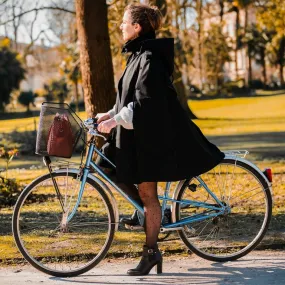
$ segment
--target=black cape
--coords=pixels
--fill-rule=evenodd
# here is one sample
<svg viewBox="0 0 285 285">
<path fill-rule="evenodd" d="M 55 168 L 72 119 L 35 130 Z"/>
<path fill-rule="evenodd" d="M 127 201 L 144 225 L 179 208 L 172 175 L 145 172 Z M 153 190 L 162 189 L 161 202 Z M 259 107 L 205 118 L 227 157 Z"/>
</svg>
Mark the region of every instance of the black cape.
<svg viewBox="0 0 285 285">
<path fill-rule="evenodd" d="M 224 158 L 224 154 L 213 144 L 208 141 L 197 126 L 189 119 L 178 100 L 176 92 L 171 80 L 174 67 L 174 40 L 170 38 L 155 39 L 155 33 L 150 33 L 125 43 L 123 53 L 131 53 L 127 65 L 119 82 L 116 103 L 116 114 L 129 103 L 134 102 L 133 124 L 134 130 L 127 130 L 120 125 L 116 127 L 116 169 L 118 182 L 133 183 L 167 181 L 177 181 L 199 175 L 215 167 Z"/>
</svg>

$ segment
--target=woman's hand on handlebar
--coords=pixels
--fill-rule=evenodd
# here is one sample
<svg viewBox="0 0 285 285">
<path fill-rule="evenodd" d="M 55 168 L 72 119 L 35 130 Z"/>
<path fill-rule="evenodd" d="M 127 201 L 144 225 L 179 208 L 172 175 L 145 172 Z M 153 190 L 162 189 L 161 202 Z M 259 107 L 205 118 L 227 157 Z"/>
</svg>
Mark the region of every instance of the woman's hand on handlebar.
<svg viewBox="0 0 285 285">
<path fill-rule="evenodd" d="M 100 124 L 99 123 L 110 119 L 110 115 L 107 113 L 98 113 L 95 118 L 97 119 L 97 121 L 96 123 Z"/>
<path fill-rule="evenodd" d="M 98 126 L 97 128 L 99 132 L 104 133 L 110 133 L 110 132 L 113 128 L 117 126 L 117 124 L 114 118 L 110 118 L 112 119 L 109 119 L 102 121 L 101 122 Z M 99 121 L 98 119 L 97 124 Z"/>
</svg>

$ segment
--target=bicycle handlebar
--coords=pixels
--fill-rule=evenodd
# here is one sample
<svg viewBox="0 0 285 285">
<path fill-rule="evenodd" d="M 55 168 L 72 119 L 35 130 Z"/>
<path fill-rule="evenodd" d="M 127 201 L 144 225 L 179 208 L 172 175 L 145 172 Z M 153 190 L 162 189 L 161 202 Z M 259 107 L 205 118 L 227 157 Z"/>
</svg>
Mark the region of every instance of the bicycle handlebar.
<svg viewBox="0 0 285 285">
<path fill-rule="evenodd" d="M 106 142 L 107 138 L 106 137 L 98 133 L 98 132 L 97 128 L 99 124 L 97 122 L 97 118 L 89 118 L 85 120 L 84 119 L 83 124 L 86 129 L 88 129 L 88 133 L 92 135 L 93 136 L 102 137 Z"/>
<path fill-rule="evenodd" d="M 89 118 L 83 121 L 84 126 L 88 129 L 97 128 L 99 124 L 97 124 L 97 118 Z"/>
</svg>

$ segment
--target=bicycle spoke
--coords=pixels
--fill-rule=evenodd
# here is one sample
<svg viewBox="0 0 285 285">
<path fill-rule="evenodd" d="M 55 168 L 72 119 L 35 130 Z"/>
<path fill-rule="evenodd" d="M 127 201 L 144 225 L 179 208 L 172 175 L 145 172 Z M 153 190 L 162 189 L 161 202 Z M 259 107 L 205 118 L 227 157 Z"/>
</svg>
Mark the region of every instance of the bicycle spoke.
<svg viewBox="0 0 285 285">
<path fill-rule="evenodd" d="M 52 274 L 58 274 L 61 272 L 78 272 L 85 269 L 90 264 L 99 262 L 104 256 L 109 246 L 114 234 L 115 223 L 112 207 L 105 192 L 97 184 L 96 189 L 86 182 L 78 209 L 68 222 L 68 215 L 73 211 L 79 197 L 80 183 L 74 174 L 64 172 L 53 178 L 57 181 L 59 192 L 63 199 L 64 212 L 58 200 L 58 196 L 55 192 L 52 182 L 49 175 L 43 180 L 30 189 L 26 189 L 26 195 L 23 201 L 17 207 L 19 214 L 18 225 L 14 230 L 20 241 L 17 245 L 29 257 L 29 262 L 34 263 L 44 271 L 53 272 Z"/>
<path fill-rule="evenodd" d="M 208 219 L 200 221 L 195 221 L 195 217 L 199 217 L 199 214 L 203 215 L 206 210 L 202 204 L 197 204 L 184 208 L 179 206 L 177 219 L 180 220 L 191 216 L 194 219 L 184 227 L 185 230 L 179 233 L 182 239 L 189 248 L 201 256 L 213 260 L 218 260 L 218 258 L 225 260 L 231 260 L 238 256 L 243 255 L 257 244 L 265 232 L 265 223 L 268 227 L 268 220 L 267 216 L 270 212 L 268 210 L 268 200 L 271 196 L 268 196 L 267 187 L 251 171 L 251 167 L 247 166 L 239 165 L 236 160 L 230 160 L 230 163 L 222 163 L 209 172 L 201 175 L 201 178 L 210 190 L 221 202 L 224 206 L 224 213 L 217 213 L 216 217 L 209 217 Z M 200 187 L 195 191 L 190 191 L 184 186 L 180 189 L 179 200 L 190 200 L 218 206 L 211 194 L 204 187 Z M 192 179 L 189 184 L 193 183 L 194 179 Z"/>
</svg>

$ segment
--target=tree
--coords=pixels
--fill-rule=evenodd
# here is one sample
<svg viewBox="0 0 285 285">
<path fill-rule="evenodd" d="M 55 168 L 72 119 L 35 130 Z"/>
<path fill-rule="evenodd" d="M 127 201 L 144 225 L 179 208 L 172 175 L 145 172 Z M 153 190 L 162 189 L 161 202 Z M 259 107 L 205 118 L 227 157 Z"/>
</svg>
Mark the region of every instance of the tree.
<svg viewBox="0 0 285 285">
<path fill-rule="evenodd" d="M 257 17 L 258 23 L 258 27 L 260 30 L 265 29 L 273 33 L 272 41 L 267 46 L 268 56 L 271 63 L 275 65 L 279 65 L 279 73 L 280 81 L 281 85 L 284 85 L 284 76 L 283 72 L 285 59 L 285 33 L 284 35 L 285 27 L 285 8 L 283 0 L 271 0 L 263 1 L 261 0 L 256 4 L 258 9 Z"/>
<path fill-rule="evenodd" d="M 185 91 L 185 86 L 182 80 L 182 74 L 183 64 L 189 65 L 192 63 L 193 49 L 189 41 L 186 40 L 188 35 L 184 32 L 187 31 L 185 20 L 184 23 L 183 32 L 179 36 L 179 23 L 181 22 L 182 16 L 185 16 L 185 14 L 180 15 L 181 8 L 179 2 L 171 3 L 174 5 L 170 5 L 167 0 L 157 0 L 155 3 L 162 13 L 164 20 L 164 29 L 161 33 L 162 36 L 171 37 L 175 37 L 175 53 L 176 51 L 174 74 L 173 72 L 174 81 L 174 85 L 177 92 L 178 98 L 183 108 L 187 112 L 189 119 L 198 119 L 189 107 Z M 180 38 L 181 35 L 187 35 L 183 40 L 183 42 Z M 174 30 L 171 23 L 175 24 Z M 170 17 L 174 14 L 174 18 Z"/>
<path fill-rule="evenodd" d="M 60 66 L 60 68 L 61 72 L 67 76 L 67 78 L 72 84 L 74 86 L 75 100 L 76 111 L 78 111 L 79 97 L 78 84 L 80 80 L 81 82 L 80 62 L 79 57 L 79 49 L 77 43 L 70 43 L 70 44 L 66 46 L 64 44 L 61 48 L 61 50 L 65 56 Z"/>
<path fill-rule="evenodd" d="M 18 41 L 19 33 L 25 31 L 25 35 L 29 37 L 29 44 L 24 48 L 23 55 L 23 60 L 26 61 L 26 56 L 33 53 L 33 47 L 36 41 L 41 38 L 41 39 L 45 38 L 49 40 L 51 38 L 47 35 L 50 34 L 51 29 L 46 25 L 42 25 L 42 21 L 43 17 L 46 17 L 45 12 L 48 11 L 59 12 L 57 11 L 63 12 L 67 14 L 75 15 L 75 12 L 71 9 L 70 9 L 73 4 L 73 0 L 42 1 L 12 0 L 9 0 L 0 2 L 0 26 L 4 28 L 6 37 L 10 37 L 12 40 L 12 45 L 14 50 L 18 51 Z"/>
<path fill-rule="evenodd" d="M 257 64 L 261 64 L 262 68 L 263 83 L 265 87 L 267 84 L 266 57 L 266 52 L 267 54 L 266 48 L 267 46 L 270 42 L 272 37 L 272 33 L 271 33 L 265 29 L 261 30 L 257 28 L 256 24 L 252 24 L 247 30 L 244 36 L 243 41 L 243 42 L 247 44 L 248 48 L 249 56 L 250 58 L 254 58 Z"/>
<path fill-rule="evenodd" d="M 114 77 L 110 45 L 110 40 L 108 30 L 107 7 L 106 0 L 98 0 L 94 1 L 82 0 L 76 0 L 76 15 L 77 21 L 78 37 L 80 44 L 80 61 L 82 76 L 82 80 L 84 92 L 84 98 L 86 110 L 88 117 L 93 117 L 96 113 L 106 111 L 112 108 L 115 101 L 115 96 Z"/>
<path fill-rule="evenodd" d="M 285 10 L 284 1 L 282 0 L 258 0 L 260 1 L 256 1 L 257 13 L 257 22 L 259 27 L 266 26 L 268 30 L 275 30 L 277 35 L 280 37 L 280 36 L 284 35 L 285 27 Z"/>
<path fill-rule="evenodd" d="M 219 92 L 219 88 L 222 82 L 223 74 L 223 68 L 225 63 L 231 60 L 230 53 L 231 49 L 227 41 L 227 38 L 223 35 L 221 26 L 217 24 L 211 24 L 211 26 L 207 33 L 203 43 L 204 47 L 204 56 L 206 61 L 207 73 L 208 80 L 214 85 Z"/>
<path fill-rule="evenodd" d="M 279 67 L 279 74 L 280 82 L 281 86 L 284 86 L 284 74 L 283 69 L 284 71 L 285 57 L 285 36 L 283 35 L 278 35 L 278 34 L 274 36 L 270 44 L 268 45 L 267 49 L 269 53 L 268 55 L 270 62 L 274 65 L 280 66 Z"/>
<path fill-rule="evenodd" d="M 202 47 L 203 37 L 203 1 L 201 0 L 196 0 L 196 4 L 197 22 L 197 26 L 198 44 L 198 53 L 199 63 L 200 81 L 200 88 L 202 91 L 203 83 L 203 57 L 202 59 L 203 53 Z"/>
<path fill-rule="evenodd" d="M 238 79 L 238 51 L 242 46 L 242 33 L 240 21 L 240 11 L 241 9 L 245 9 L 246 14 L 245 18 L 244 29 L 247 29 L 248 19 L 248 8 L 251 4 L 253 0 L 228 0 L 232 7 L 228 10 L 230 11 L 234 11 L 236 14 L 236 22 L 235 29 L 236 27 L 235 34 L 235 40 L 236 42 L 234 51 L 235 55 L 235 66 L 236 76 Z M 248 73 L 250 78 L 251 76 L 251 58 L 249 58 L 249 67 L 248 65 L 249 71 Z M 250 54 L 250 52 L 247 53 Z"/>
<path fill-rule="evenodd" d="M 220 23 L 224 22 L 223 21 L 224 11 L 224 7 L 225 5 L 224 4 L 225 0 L 218 0 L 218 4 L 220 7 L 220 14 L 219 12 L 220 18 Z"/>
<path fill-rule="evenodd" d="M 35 97 L 36 99 L 36 94 L 35 94 L 31 91 L 22 91 L 19 96 L 18 98 L 18 102 L 23 105 L 27 107 L 27 113 L 31 112 L 30 111 L 30 106 L 31 104 L 34 105 Z"/>
<path fill-rule="evenodd" d="M 0 43 L 0 111 L 3 111 L 5 107 L 10 101 L 10 95 L 12 91 L 18 89 L 20 84 L 21 80 L 23 80 L 25 76 L 25 70 L 22 66 L 22 64 L 17 53 L 11 51 L 9 47 L 9 40 L 5 40 Z"/>
<path fill-rule="evenodd" d="M 57 80 L 56 79 L 51 81 L 49 84 L 44 84 L 44 89 L 45 91 L 44 96 L 45 96 L 47 101 L 58 101 L 61 103 L 63 103 L 67 97 L 69 92 L 69 90 L 66 82 L 64 78 Z"/>
</svg>

